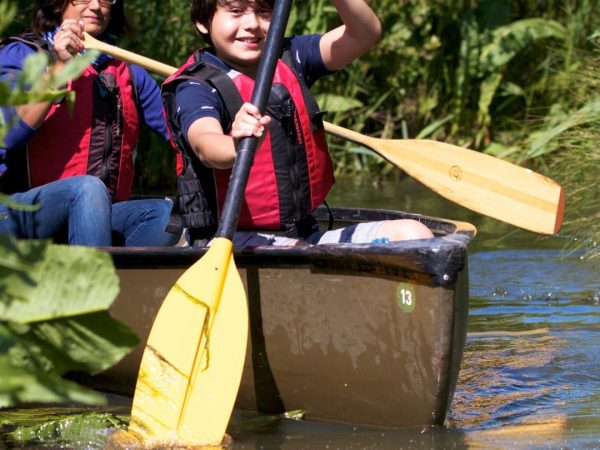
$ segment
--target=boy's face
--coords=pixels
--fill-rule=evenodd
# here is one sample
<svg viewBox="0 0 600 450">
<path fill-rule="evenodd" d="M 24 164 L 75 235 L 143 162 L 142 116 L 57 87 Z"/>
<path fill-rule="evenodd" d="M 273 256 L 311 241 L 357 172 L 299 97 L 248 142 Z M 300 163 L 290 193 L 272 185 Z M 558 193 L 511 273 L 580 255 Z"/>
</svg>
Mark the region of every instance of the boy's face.
<svg viewBox="0 0 600 450">
<path fill-rule="evenodd" d="M 230 66 L 243 73 L 253 75 L 257 70 L 271 20 L 272 9 L 260 6 L 255 2 L 251 2 L 247 0 L 231 0 L 218 4 L 209 29 L 198 23 L 196 25 L 201 33 L 208 33 L 216 51 L 217 56 Z"/>
</svg>

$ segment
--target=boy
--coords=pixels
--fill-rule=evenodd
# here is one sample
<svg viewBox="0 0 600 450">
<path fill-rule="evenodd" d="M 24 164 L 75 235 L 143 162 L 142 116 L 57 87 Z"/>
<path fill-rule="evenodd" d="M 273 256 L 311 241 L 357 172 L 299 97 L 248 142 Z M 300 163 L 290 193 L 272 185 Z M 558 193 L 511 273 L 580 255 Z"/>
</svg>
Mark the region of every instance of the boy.
<svg viewBox="0 0 600 450">
<path fill-rule="evenodd" d="M 192 239 L 208 238 L 214 231 L 219 211 L 223 204 L 231 167 L 235 158 L 237 140 L 253 135 L 260 140 L 250 174 L 238 225 L 239 229 L 285 231 L 288 238 L 270 234 L 237 232 L 234 241 L 235 246 L 265 244 L 288 245 L 297 243 L 296 236 L 311 244 L 346 242 L 363 242 L 426 238 L 434 236 L 430 230 L 418 221 L 400 220 L 362 224 L 323 233 L 310 213 L 323 202 L 333 182 L 333 170 L 325 141 L 321 114 L 308 88 L 319 78 L 343 67 L 366 52 L 381 36 L 381 24 L 364 0 L 331 0 L 344 24 L 322 35 L 294 36 L 285 40 L 283 56 L 278 63 L 266 113 L 263 117 L 249 101 L 270 23 L 274 0 L 191 0 L 191 17 L 197 29 L 211 47 L 194 53 L 188 60 L 163 86 L 163 99 L 172 139 L 182 155 L 176 214 L 193 233 Z"/>
</svg>

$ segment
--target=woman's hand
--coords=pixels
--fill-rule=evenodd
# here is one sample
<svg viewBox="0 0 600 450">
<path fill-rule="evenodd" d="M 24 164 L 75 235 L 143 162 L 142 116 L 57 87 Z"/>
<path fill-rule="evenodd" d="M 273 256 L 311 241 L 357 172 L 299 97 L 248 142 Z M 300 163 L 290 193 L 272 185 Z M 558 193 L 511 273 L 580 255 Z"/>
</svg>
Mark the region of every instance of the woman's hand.
<svg viewBox="0 0 600 450">
<path fill-rule="evenodd" d="M 57 56 L 57 63 L 61 63 L 64 64 L 78 54 L 84 47 L 82 42 L 83 36 L 83 22 L 72 19 L 65 19 L 54 36 L 54 46 Z"/>
</svg>

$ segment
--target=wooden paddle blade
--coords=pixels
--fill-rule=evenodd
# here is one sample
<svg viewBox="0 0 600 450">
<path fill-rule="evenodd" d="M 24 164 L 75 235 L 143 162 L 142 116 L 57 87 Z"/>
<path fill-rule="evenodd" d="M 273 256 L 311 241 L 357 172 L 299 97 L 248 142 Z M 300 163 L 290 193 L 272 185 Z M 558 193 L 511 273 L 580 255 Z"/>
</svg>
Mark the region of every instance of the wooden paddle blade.
<svg viewBox="0 0 600 450">
<path fill-rule="evenodd" d="M 469 209 L 527 230 L 544 234 L 554 234 L 560 229 L 564 214 L 564 194 L 561 186 L 550 179 L 530 170 L 486 154 L 450 144 L 429 140 L 396 140 L 373 138 L 327 123 L 325 131 L 367 146 L 420 182 L 442 196 Z"/>
<path fill-rule="evenodd" d="M 544 234 L 556 234 L 561 227 L 564 214 L 564 194 L 562 188 L 552 180 L 530 170 L 489 155 L 444 143 L 425 140 L 398 140 L 386 142 L 384 149 L 387 158 L 400 165 L 411 176 L 442 196 L 469 209 L 527 230 Z"/>
<path fill-rule="evenodd" d="M 224 436 L 238 391 L 246 352 L 248 329 L 248 314 L 245 290 L 233 260 L 231 240 L 216 238 L 207 253 L 181 276 L 169 292 L 154 322 L 142 359 L 136 387 L 129 431 L 146 444 L 153 442 L 172 442 L 192 444 L 219 444 Z"/>
</svg>

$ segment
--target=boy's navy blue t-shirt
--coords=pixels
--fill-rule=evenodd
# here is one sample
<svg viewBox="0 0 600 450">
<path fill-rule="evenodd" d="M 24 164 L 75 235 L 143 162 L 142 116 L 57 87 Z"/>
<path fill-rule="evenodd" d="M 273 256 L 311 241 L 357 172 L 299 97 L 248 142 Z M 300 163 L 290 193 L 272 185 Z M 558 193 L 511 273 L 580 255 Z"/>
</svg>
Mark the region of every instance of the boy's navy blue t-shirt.
<svg viewBox="0 0 600 450">
<path fill-rule="evenodd" d="M 196 120 L 207 117 L 218 119 L 224 131 L 229 128 L 229 116 L 221 98 L 214 88 L 207 83 L 190 80 L 182 81 L 177 87 L 175 100 L 177 107 L 176 113 L 183 135 L 186 140 L 189 128 Z M 321 34 L 294 36 L 289 39 L 290 48 L 297 71 L 309 87 L 321 77 L 330 73 L 324 65 L 319 46 Z M 206 50 L 205 55 L 206 61 L 225 70 L 231 70 L 228 66 L 212 53 Z"/>
</svg>

